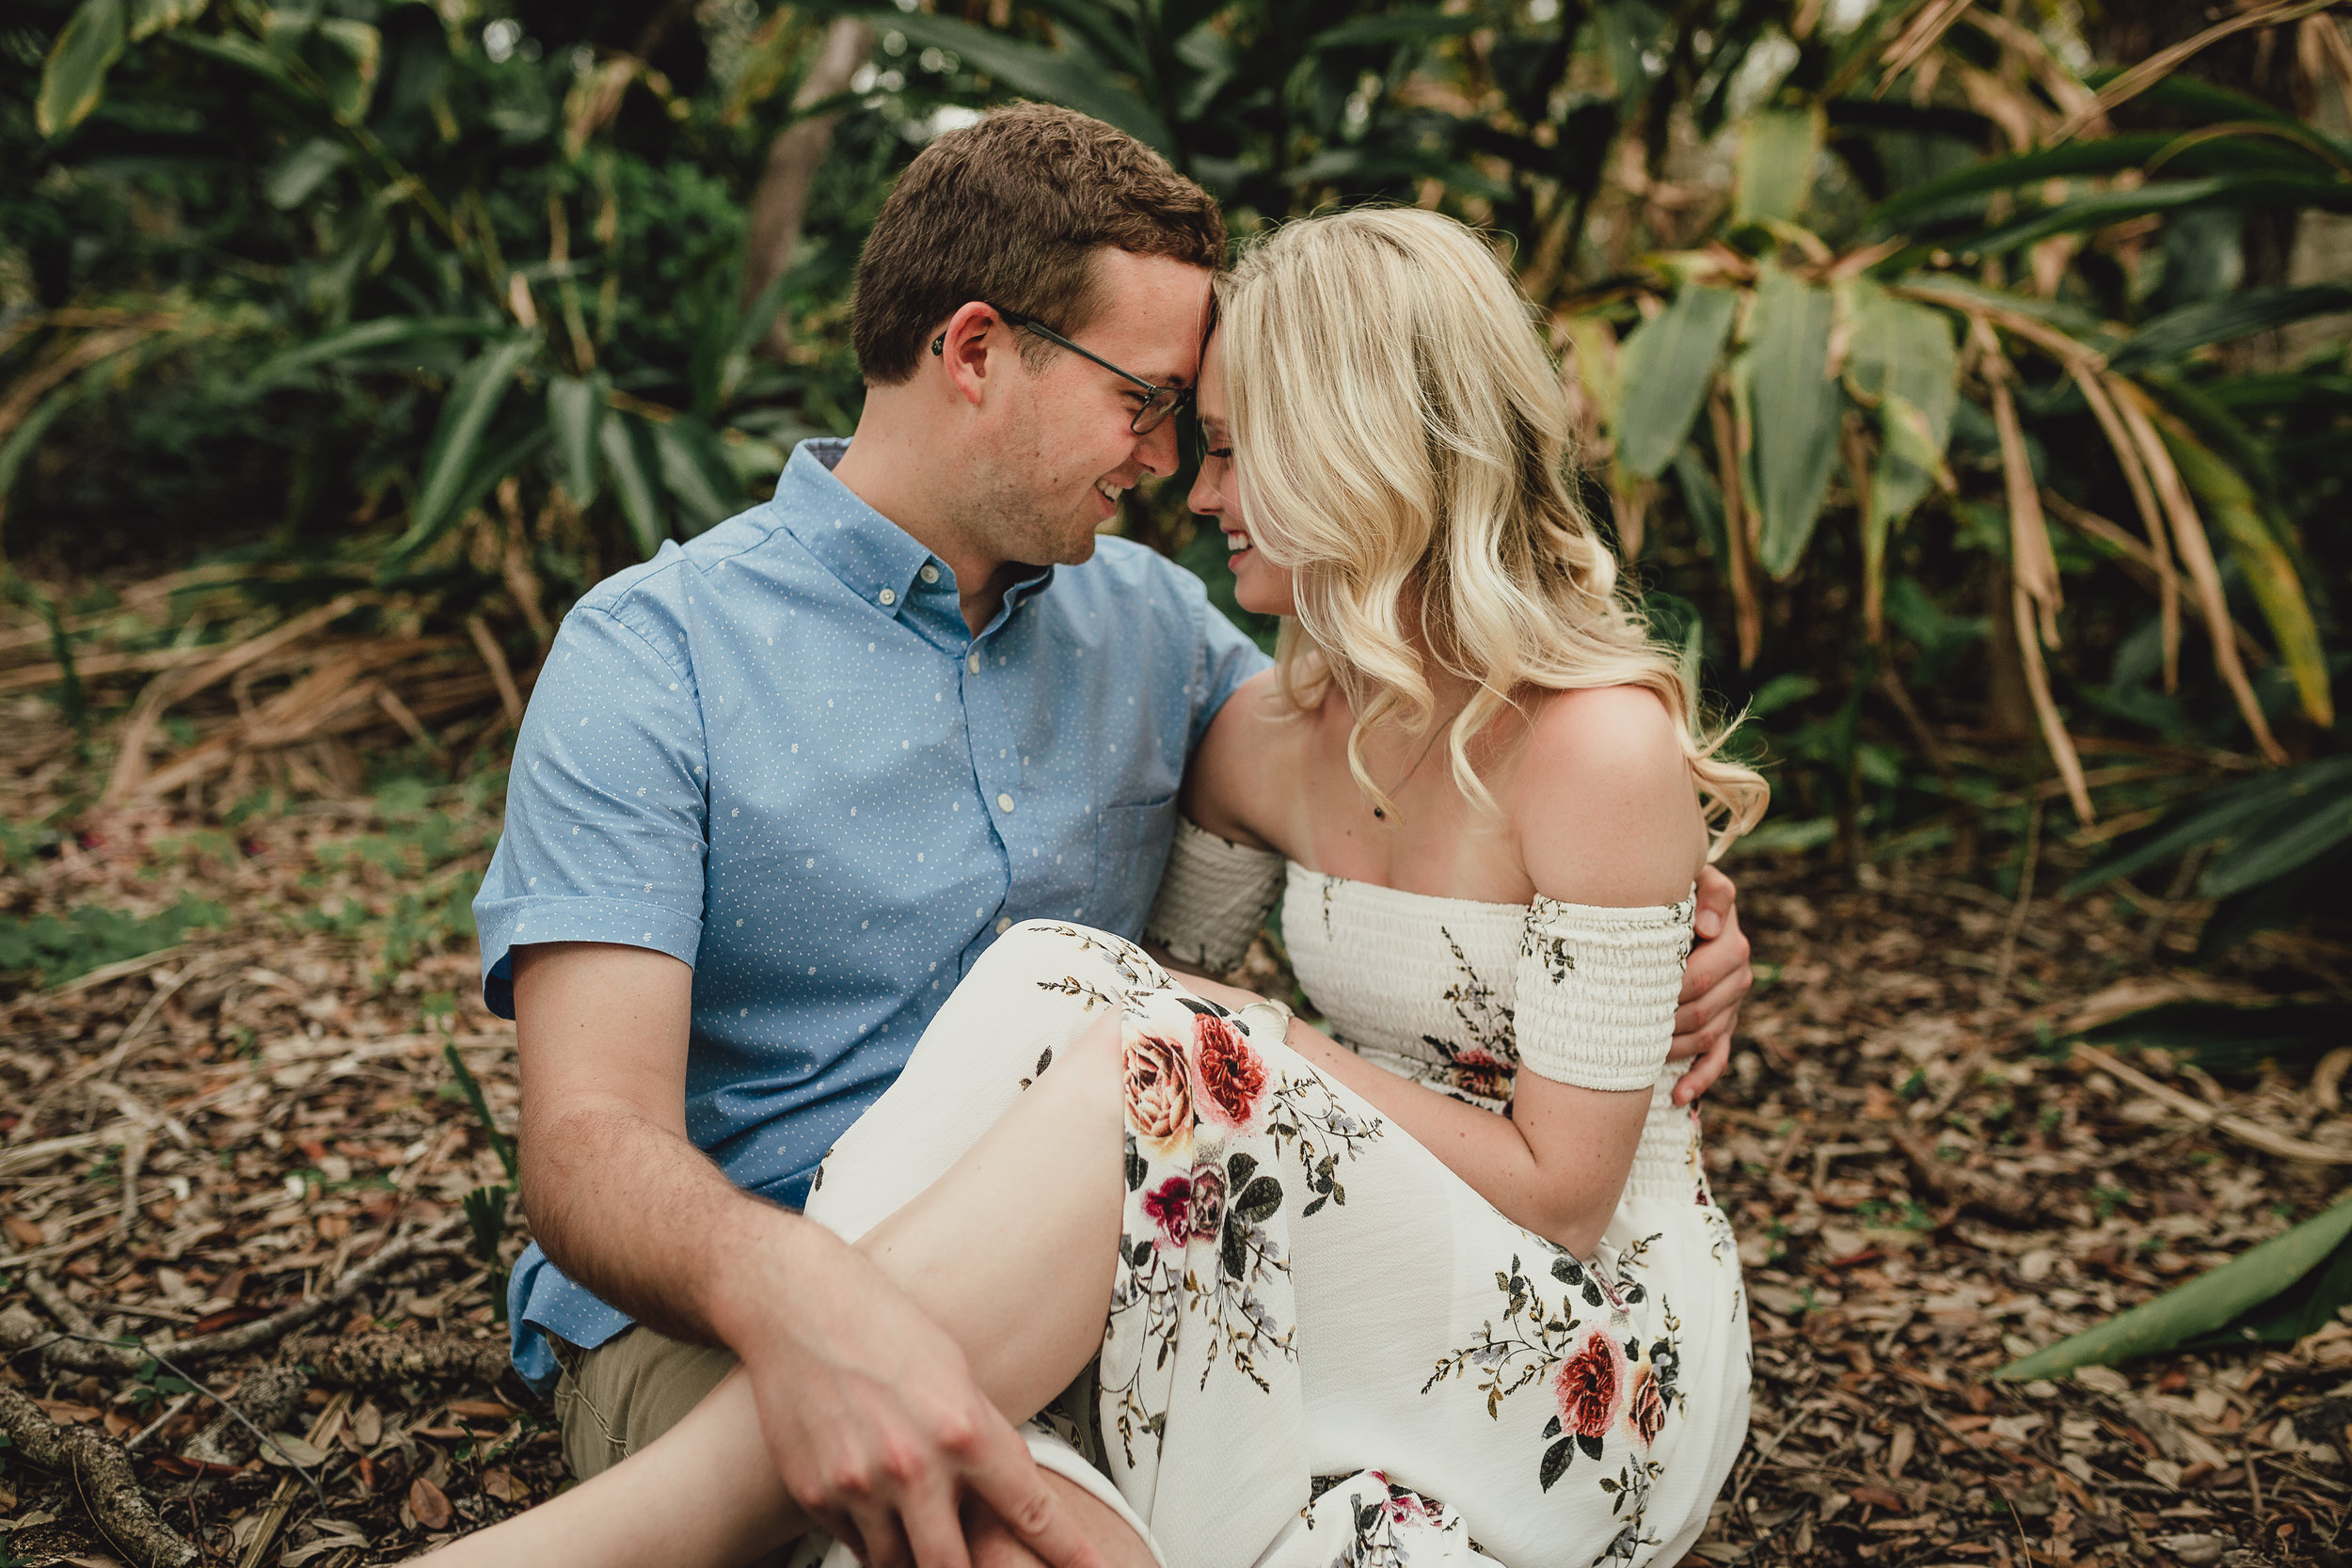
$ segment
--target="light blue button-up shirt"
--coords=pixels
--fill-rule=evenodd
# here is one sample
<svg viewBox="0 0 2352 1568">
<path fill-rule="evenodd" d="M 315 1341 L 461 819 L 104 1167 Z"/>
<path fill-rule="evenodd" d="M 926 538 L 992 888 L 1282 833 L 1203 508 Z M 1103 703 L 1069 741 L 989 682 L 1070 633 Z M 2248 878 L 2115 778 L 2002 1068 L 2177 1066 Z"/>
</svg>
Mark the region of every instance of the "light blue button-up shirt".
<svg viewBox="0 0 2352 1568">
<path fill-rule="evenodd" d="M 688 1133 L 739 1185 L 799 1207 L 823 1153 L 895 1077 L 933 1013 L 998 932 L 1024 918 L 1063 918 L 1137 936 L 1170 842 L 1181 768 L 1224 699 L 1266 661 L 1179 565 L 1127 541 L 1104 538 L 1088 564 L 1043 570 L 1015 585 L 977 638 L 964 621 L 952 571 L 832 476 L 846 441 L 808 441 L 794 451 L 772 500 L 599 584 L 567 616 L 538 679 L 513 761 L 504 833 L 475 904 L 488 1006 L 512 1017 L 511 950 L 528 942 L 608 942 L 666 952 L 694 967 L 686 1106 Z M 544 1391 L 558 1370 L 541 1328 L 585 1348 L 604 1342 L 631 1321 L 564 1275 L 534 1244 L 515 1269 L 509 1298 L 516 1370 Z"/>
</svg>

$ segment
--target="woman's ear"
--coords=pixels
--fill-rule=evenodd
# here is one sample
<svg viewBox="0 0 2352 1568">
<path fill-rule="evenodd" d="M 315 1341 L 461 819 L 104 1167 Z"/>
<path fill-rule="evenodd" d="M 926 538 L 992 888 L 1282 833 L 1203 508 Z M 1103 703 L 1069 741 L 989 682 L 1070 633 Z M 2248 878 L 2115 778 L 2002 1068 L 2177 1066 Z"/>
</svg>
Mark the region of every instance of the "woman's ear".
<svg viewBox="0 0 2352 1568">
<path fill-rule="evenodd" d="M 976 300 L 960 307 L 930 346 L 931 355 L 938 359 L 957 395 L 976 407 L 980 404 L 991 370 L 992 351 L 1009 346 L 1010 329 L 992 308 Z"/>
</svg>

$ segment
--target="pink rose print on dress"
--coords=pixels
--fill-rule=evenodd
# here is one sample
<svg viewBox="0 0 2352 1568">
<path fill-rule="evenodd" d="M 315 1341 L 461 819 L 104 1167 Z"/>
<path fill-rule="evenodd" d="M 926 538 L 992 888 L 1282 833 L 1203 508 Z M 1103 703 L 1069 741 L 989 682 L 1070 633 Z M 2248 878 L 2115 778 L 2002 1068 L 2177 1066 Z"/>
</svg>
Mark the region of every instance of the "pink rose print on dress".
<svg viewBox="0 0 2352 1568">
<path fill-rule="evenodd" d="M 1181 1045 L 1158 1035 L 1137 1031 L 1127 1041 L 1124 1055 L 1124 1105 L 1126 1116 L 1138 1139 L 1148 1143 L 1163 1155 L 1172 1152 L 1170 1147 L 1190 1134 L 1195 1117 Z"/>
<path fill-rule="evenodd" d="M 1254 1119 L 1268 1079 L 1263 1062 L 1236 1027 L 1223 1018 L 1202 1012 L 1195 1017 L 1195 1052 L 1203 1113 L 1234 1130 L 1247 1130 Z"/>
<path fill-rule="evenodd" d="M 1160 1186 L 1145 1193 L 1141 1200 L 1145 1214 L 1157 1226 L 1159 1232 L 1154 1244 L 1167 1251 L 1182 1251 L 1194 1229 L 1197 1191 L 1193 1181 L 1183 1175 L 1169 1176 Z"/>
<path fill-rule="evenodd" d="M 1204 1164 L 1194 1167 L 1190 1180 L 1191 1235 L 1195 1240 L 1216 1241 L 1221 1233 L 1228 1184 L 1225 1173 L 1216 1166 Z"/>
</svg>

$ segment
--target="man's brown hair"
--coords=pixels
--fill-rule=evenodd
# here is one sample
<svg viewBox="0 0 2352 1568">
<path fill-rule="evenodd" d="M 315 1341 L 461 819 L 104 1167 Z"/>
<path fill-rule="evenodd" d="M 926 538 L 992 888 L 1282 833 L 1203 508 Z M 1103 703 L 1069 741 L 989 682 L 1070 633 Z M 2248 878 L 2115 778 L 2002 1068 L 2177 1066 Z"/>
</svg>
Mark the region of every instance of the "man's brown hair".
<svg viewBox="0 0 2352 1568">
<path fill-rule="evenodd" d="M 1029 315 L 1066 336 L 1084 329 L 1097 306 L 1092 252 L 1104 245 L 1214 269 L 1224 258 L 1226 230 L 1213 198 L 1148 147 L 1108 124 L 1057 106 L 1020 102 L 937 137 L 908 166 L 880 214 L 860 258 L 851 330 L 861 372 L 870 385 L 898 385 L 914 374 L 937 325 L 972 300 Z"/>
</svg>

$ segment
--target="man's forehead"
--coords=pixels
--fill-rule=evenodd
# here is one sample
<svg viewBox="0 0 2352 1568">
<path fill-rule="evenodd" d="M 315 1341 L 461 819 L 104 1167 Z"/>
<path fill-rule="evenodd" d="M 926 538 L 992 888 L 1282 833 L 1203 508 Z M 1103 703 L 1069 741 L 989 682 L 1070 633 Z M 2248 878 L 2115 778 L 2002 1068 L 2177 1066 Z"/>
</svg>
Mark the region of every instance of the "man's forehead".
<svg viewBox="0 0 2352 1568">
<path fill-rule="evenodd" d="M 1095 315 L 1099 332 L 1122 338 L 1137 358 L 1120 363 L 1157 385 L 1188 387 L 1196 376 L 1209 319 L 1213 276 L 1208 269 L 1162 258 L 1147 258 L 1113 251 L 1104 257 L 1103 287 Z"/>
</svg>

